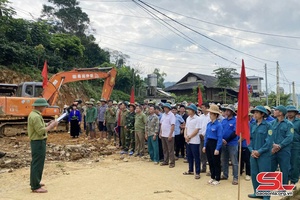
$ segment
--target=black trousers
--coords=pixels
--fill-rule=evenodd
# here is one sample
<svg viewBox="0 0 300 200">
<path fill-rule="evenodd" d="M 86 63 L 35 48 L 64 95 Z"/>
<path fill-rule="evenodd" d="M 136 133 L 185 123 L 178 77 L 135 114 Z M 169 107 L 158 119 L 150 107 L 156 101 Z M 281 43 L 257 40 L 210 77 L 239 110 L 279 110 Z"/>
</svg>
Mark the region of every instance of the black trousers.
<svg viewBox="0 0 300 200">
<path fill-rule="evenodd" d="M 185 139 L 183 134 L 178 134 L 180 135 L 175 135 L 175 156 L 178 157 L 179 157 L 179 152 L 180 152 L 182 157 L 184 157 L 185 153 L 184 154 Z"/>
<path fill-rule="evenodd" d="M 217 140 L 212 139 L 208 139 L 206 145 L 206 151 L 207 159 L 209 163 L 209 166 L 211 174 L 211 178 L 216 180 L 219 181 L 220 181 L 221 171 L 221 161 L 220 157 L 221 153 L 221 149 L 220 148 L 219 155 L 214 155 L 214 151 L 216 150 L 217 142 Z"/>
<path fill-rule="evenodd" d="M 41 188 L 40 181 L 41 183 L 42 178 L 45 160 L 46 154 L 46 139 L 42 140 L 31 140 L 30 143 L 31 147 L 31 151 L 32 159 L 30 169 L 30 181 L 31 189 L 34 190 Z"/>
<path fill-rule="evenodd" d="M 164 159 L 164 157 L 162 145 L 162 141 L 158 136 L 158 140 L 159 152 L 159 159 L 162 160 Z"/>
<path fill-rule="evenodd" d="M 249 147 L 242 147 L 241 158 L 240 171 L 240 175 L 242 175 L 244 167 L 246 167 L 246 175 L 250 175 L 248 176 L 252 175 L 250 173 L 250 158 L 251 154 L 248 148 Z"/>
</svg>

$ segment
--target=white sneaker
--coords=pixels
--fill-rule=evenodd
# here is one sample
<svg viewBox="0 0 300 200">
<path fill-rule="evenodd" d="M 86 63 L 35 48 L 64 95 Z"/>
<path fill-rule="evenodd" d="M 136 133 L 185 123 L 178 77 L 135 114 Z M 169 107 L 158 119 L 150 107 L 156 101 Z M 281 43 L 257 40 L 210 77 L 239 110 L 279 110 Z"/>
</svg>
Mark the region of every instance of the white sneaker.
<svg viewBox="0 0 300 200">
<path fill-rule="evenodd" d="M 214 179 L 210 179 L 208 182 L 208 184 L 212 184 L 215 180 Z"/>
<path fill-rule="evenodd" d="M 220 182 L 215 180 L 210 184 L 215 186 L 220 184 Z"/>
<path fill-rule="evenodd" d="M 248 175 L 246 175 L 245 179 L 246 181 L 250 181 L 251 179 L 252 178 Z"/>
</svg>

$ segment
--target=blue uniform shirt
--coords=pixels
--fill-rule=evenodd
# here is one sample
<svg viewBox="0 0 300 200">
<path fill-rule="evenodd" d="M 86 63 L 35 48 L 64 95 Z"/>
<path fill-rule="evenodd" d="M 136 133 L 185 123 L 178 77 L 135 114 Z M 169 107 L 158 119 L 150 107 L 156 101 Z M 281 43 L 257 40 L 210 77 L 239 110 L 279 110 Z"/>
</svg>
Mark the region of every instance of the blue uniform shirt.
<svg viewBox="0 0 300 200">
<path fill-rule="evenodd" d="M 177 114 L 175 116 L 176 120 L 174 130 L 175 135 L 180 135 L 180 125 L 185 122 L 181 115 Z"/>
<path fill-rule="evenodd" d="M 216 150 L 220 150 L 222 146 L 223 130 L 221 123 L 217 120 L 214 122 L 209 122 L 207 125 L 206 134 L 205 136 L 204 147 L 206 147 L 206 144 L 208 139 L 212 139 L 217 140 L 217 143 Z"/>
<path fill-rule="evenodd" d="M 292 149 L 300 149 L 300 119 L 296 118 L 292 121 L 291 122 L 293 123 L 294 127 L 294 135 L 292 145 Z"/>
<path fill-rule="evenodd" d="M 242 146 L 243 148 L 248 147 L 246 139 L 245 138 L 242 142 Z"/>
<path fill-rule="evenodd" d="M 271 156 L 271 152 L 273 143 L 273 139 L 272 135 L 274 135 L 272 128 L 272 125 L 265 120 L 263 120 L 259 125 L 255 122 L 250 124 L 250 143 L 248 146 L 249 151 L 251 152 L 254 150 L 258 151 L 260 155 L 264 154 L 267 156 Z"/>
<path fill-rule="evenodd" d="M 293 139 L 294 132 L 294 128 L 293 124 L 286 119 L 280 122 L 276 119 L 272 122 L 273 130 L 273 139 L 274 143 L 280 145 L 280 151 L 284 150 L 282 149 L 290 150 Z"/>
<path fill-rule="evenodd" d="M 229 137 L 233 134 L 231 133 L 235 133 L 236 129 L 236 119 L 237 118 L 233 117 L 230 119 L 226 118 L 221 122 L 223 129 L 223 139 L 227 141 L 227 145 L 232 146 L 237 146 L 238 144 L 238 138 L 237 136 L 229 141 L 228 142 Z"/>
<path fill-rule="evenodd" d="M 267 122 L 271 122 L 275 119 L 273 117 L 269 115 L 266 119 Z"/>
</svg>

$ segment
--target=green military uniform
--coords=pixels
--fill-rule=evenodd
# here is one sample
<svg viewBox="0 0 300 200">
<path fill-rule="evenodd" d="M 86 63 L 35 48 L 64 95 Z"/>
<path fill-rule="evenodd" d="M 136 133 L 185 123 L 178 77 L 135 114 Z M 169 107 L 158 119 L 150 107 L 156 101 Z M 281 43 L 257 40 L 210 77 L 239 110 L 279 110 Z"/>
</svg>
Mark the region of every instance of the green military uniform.
<svg viewBox="0 0 300 200">
<path fill-rule="evenodd" d="M 115 126 L 116 116 L 116 108 L 112 106 L 111 107 L 107 107 L 107 110 L 106 108 L 104 119 L 105 117 L 105 124 L 107 129 L 108 135 L 108 139 L 110 140 L 112 135 L 113 137 L 114 135 L 114 141 L 116 144 L 116 135 L 114 130 Z"/>
<path fill-rule="evenodd" d="M 145 128 L 148 138 L 148 152 L 150 156 L 150 159 L 155 162 L 159 162 L 159 150 L 158 141 L 159 123 L 159 119 L 157 115 L 155 114 L 148 116 L 147 121 Z M 153 138 L 155 134 L 156 139 L 154 141 Z"/>
<path fill-rule="evenodd" d="M 295 117 L 293 121 L 289 121 L 293 124 L 294 128 L 294 135 L 291 150 L 291 168 L 289 176 L 289 180 L 290 180 L 292 184 L 296 184 L 299 180 L 300 164 L 300 119 Z M 287 106 L 287 111 L 290 112 L 294 112 L 298 113 L 298 110 L 293 106 Z"/>
<path fill-rule="evenodd" d="M 149 114 L 149 107 L 148 107 L 144 110 L 144 113 L 148 118 Z"/>
<path fill-rule="evenodd" d="M 291 151 L 291 147 L 293 139 L 294 132 L 294 128 L 292 123 L 285 119 L 279 123 L 278 119 L 275 119 L 272 123 L 273 128 L 274 132 L 273 133 L 273 138 L 274 144 L 278 144 L 280 146 L 280 150 L 274 154 L 273 153 L 272 158 L 271 165 L 272 171 L 276 171 L 278 164 L 283 175 L 283 184 L 288 184 L 290 167 Z"/>
<path fill-rule="evenodd" d="M 40 112 L 36 110 L 34 110 L 29 114 L 28 119 L 28 125 L 27 127 L 29 139 L 30 139 L 31 151 L 32 158 L 30 172 L 30 181 L 31 189 L 34 190 L 41 188 L 40 182 L 41 182 L 43 172 L 46 153 L 46 147 L 47 133 L 45 123 L 42 116 Z M 37 102 L 39 99 L 35 101 Z"/>
<path fill-rule="evenodd" d="M 94 107 L 89 108 L 89 106 L 86 110 L 86 120 L 87 126 L 86 133 L 87 137 L 90 131 L 95 131 L 95 122 L 97 119 L 97 108 L 93 106 Z"/>
<path fill-rule="evenodd" d="M 130 112 L 127 114 L 126 121 L 126 126 L 125 145 L 124 150 L 126 151 L 130 151 L 130 154 L 132 154 L 135 149 L 135 135 L 134 131 L 135 117 L 135 112 Z"/>
<path fill-rule="evenodd" d="M 142 111 L 140 114 L 136 114 L 135 117 L 135 122 L 134 126 L 135 130 L 135 154 L 140 156 L 144 155 L 145 147 L 145 128 L 147 121 L 147 117 Z"/>
<path fill-rule="evenodd" d="M 271 172 L 271 153 L 273 141 L 272 135 L 273 135 L 272 125 L 270 124 L 265 120 L 264 120 L 259 124 L 256 123 L 258 122 L 253 122 L 250 126 L 250 143 L 248 146 L 248 148 L 250 152 L 255 151 L 259 151 L 257 152 L 261 155 L 257 158 L 251 157 L 250 158 L 251 178 L 254 191 L 254 194 L 250 194 L 249 197 L 254 198 L 256 198 L 256 189 L 259 185 L 256 178 L 258 173 L 263 172 Z M 254 111 L 258 111 L 267 115 L 267 113 L 266 109 L 262 106 L 258 106 L 250 112 L 254 113 Z M 264 197 L 264 199 L 270 199 L 270 197 Z"/>
<path fill-rule="evenodd" d="M 121 149 L 126 150 L 124 149 L 125 147 L 125 136 L 126 132 L 124 126 L 125 128 L 126 123 L 126 119 L 129 112 L 126 108 L 125 110 L 121 111 L 122 110 L 118 111 L 121 112 L 120 115 L 121 119 L 120 120 L 120 132 L 121 140 L 121 144 L 123 148 Z"/>
</svg>

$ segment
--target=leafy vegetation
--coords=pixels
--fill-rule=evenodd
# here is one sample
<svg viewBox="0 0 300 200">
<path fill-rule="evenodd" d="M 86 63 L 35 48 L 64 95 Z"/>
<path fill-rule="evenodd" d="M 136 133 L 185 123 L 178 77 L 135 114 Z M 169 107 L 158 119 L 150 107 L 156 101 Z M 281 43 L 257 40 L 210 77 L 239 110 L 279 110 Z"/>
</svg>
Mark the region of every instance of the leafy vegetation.
<svg viewBox="0 0 300 200">
<path fill-rule="evenodd" d="M 217 80 L 217 81 L 216 85 L 221 88 L 223 88 L 224 91 L 221 93 L 219 94 L 223 96 L 223 102 L 226 103 L 227 99 L 227 93 L 226 88 L 235 88 L 236 86 L 236 84 L 233 78 L 234 73 L 236 73 L 236 69 L 232 68 L 221 68 L 223 67 L 216 69 L 213 71 L 216 76 Z"/>
<path fill-rule="evenodd" d="M 43 6 L 41 17 L 36 21 L 14 18 L 15 11 L 11 8 L 9 0 L 0 0 L 0 64 L 18 72 L 30 75 L 33 81 L 42 81 L 41 72 L 45 60 L 47 60 L 48 66 L 49 78 L 53 74 L 63 71 L 68 71 L 74 68 L 107 67 L 116 67 L 118 71 L 115 88 L 112 94 L 112 98 L 116 100 L 129 100 L 129 94 L 133 85 L 136 89 L 137 99 L 142 99 L 145 93 L 145 82 L 141 76 L 139 71 L 129 66 L 126 66 L 126 60 L 130 57 L 120 51 L 110 50 L 104 50 L 95 42 L 95 38 L 92 34 L 92 29 L 89 24 L 90 21 L 88 16 L 79 6 L 79 0 L 48 0 L 48 4 Z M 98 98 L 102 88 L 103 80 L 97 80 L 84 81 L 83 85 L 85 89 L 90 97 Z M 159 77 L 159 84 L 163 85 L 165 73 L 160 74 L 157 68 L 155 72 Z M 78 87 L 77 83 L 73 83 L 71 87 Z"/>
</svg>

